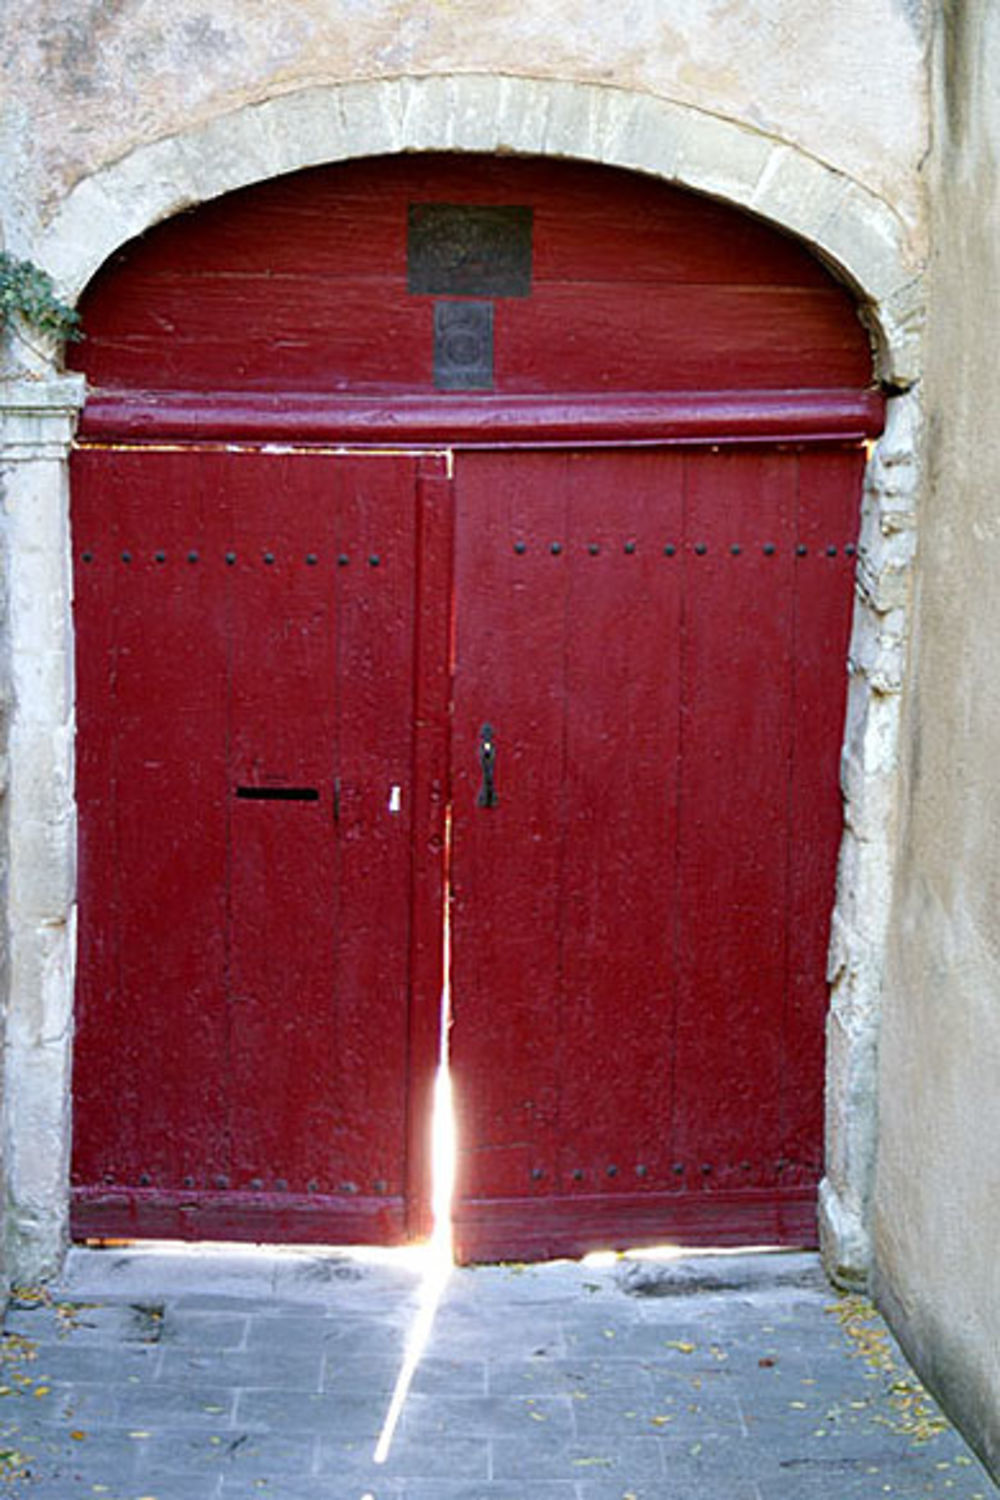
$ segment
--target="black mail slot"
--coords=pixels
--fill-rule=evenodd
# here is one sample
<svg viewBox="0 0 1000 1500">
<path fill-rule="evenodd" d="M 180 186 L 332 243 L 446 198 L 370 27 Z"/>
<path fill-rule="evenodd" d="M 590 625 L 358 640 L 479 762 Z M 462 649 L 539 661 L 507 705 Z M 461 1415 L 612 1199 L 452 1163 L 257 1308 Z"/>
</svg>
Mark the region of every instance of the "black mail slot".
<svg viewBox="0 0 1000 1500">
<path fill-rule="evenodd" d="M 239 799 L 252 800 L 296 801 L 315 802 L 319 800 L 319 789 L 311 787 L 272 786 L 237 786 L 236 795 Z"/>
</svg>

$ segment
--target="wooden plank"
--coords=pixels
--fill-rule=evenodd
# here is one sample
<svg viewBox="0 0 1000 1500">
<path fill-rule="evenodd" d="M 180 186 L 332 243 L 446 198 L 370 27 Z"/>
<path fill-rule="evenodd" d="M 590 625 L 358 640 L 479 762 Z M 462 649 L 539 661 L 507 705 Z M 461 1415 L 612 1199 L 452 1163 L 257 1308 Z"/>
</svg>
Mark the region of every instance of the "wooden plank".
<svg viewBox="0 0 1000 1500">
<path fill-rule="evenodd" d="M 567 536 L 567 464 L 565 455 L 522 455 L 513 474 L 502 455 L 467 456 L 456 470 L 456 621 L 452 780 L 453 793 L 452 1058 L 460 1148 L 458 1196 L 518 1196 L 538 1188 L 559 1119 L 561 962 L 561 871 L 564 857 L 565 645 L 568 575 L 563 558 L 550 550 Z M 497 806 L 488 809 L 477 804 L 482 781 L 478 759 L 480 732 L 487 723 L 495 730 Z"/>
<path fill-rule="evenodd" d="M 94 386 L 149 389 L 432 392 L 432 298 L 408 292 L 406 218 L 411 202 L 502 203 L 531 207 L 535 220 L 531 294 L 496 300 L 496 390 L 506 392 L 670 390 L 717 387 L 721 367 L 733 389 L 865 387 L 871 380 L 871 352 L 849 297 L 802 247 L 733 209 L 614 170 L 559 164 L 440 157 L 326 168 L 240 192 L 158 227 L 118 255 L 83 300 L 87 340 L 71 352 Z"/>
<path fill-rule="evenodd" d="M 780 1187 L 781 1039 L 786 972 L 787 841 L 796 469 L 794 454 L 719 454 L 689 459 L 686 478 L 685 603 L 682 650 L 681 773 L 678 846 L 679 993 L 674 1065 L 676 1089 L 673 1129 L 678 1177 L 692 1194 Z"/>
<path fill-rule="evenodd" d="M 530 298 L 499 299 L 495 304 L 495 390 L 510 394 L 568 390 L 629 391 L 709 389 L 717 382 L 721 360 L 732 389 L 863 388 L 870 378 L 870 353 L 840 289 L 756 286 L 573 282 L 537 285 Z M 253 290 L 244 279 L 195 275 L 157 287 L 155 300 L 116 301 L 101 321 L 89 319 L 84 368 L 92 385 L 141 389 L 266 389 L 393 392 L 434 391 L 432 352 L 434 299 L 410 294 L 403 283 L 381 278 L 287 278 Z"/>
<path fill-rule="evenodd" d="M 881 431 L 885 400 L 876 392 L 835 391 L 710 392 L 541 397 L 437 396 L 369 399 L 298 393 L 294 399 L 262 393 L 98 392 L 89 399 L 80 428 L 82 442 L 215 441 L 443 445 L 456 448 L 521 446 L 719 443 L 728 446 L 759 442 L 857 441 Z"/>
<path fill-rule="evenodd" d="M 465 1203 L 456 1226 L 456 1254 L 461 1263 L 577 1257 L 598 1250 L 622 1250 L 661 1245 L 696 1247 L 760 1246 L 815 1247 L 817 1240 L 815 1191 L 809 1189 L 757 1193 L 751 1191 L 686 1194 L 605 1194 L 594 1197 L 548 1198 L 542 1207 L 524 1199 L 474 1201 Z"/>
</svg>

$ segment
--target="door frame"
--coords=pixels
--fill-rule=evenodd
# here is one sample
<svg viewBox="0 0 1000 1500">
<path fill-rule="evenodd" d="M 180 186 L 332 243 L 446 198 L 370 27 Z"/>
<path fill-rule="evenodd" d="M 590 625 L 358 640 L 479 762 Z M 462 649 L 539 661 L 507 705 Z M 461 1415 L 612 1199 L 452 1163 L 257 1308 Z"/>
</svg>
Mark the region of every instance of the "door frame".
<svg viewBox="0 0 1000 1500">
<path fill-rule="evenodd" d="M 918 236 L 883 197 L 786 142 L 638 91 L 544 79 L 443 74 L 302 89 L 169 134 L 85 175 L 55 204 L 50 219 L 22 249 L 53 272 L 62 292 L 73 299 L 114 249 L 179 208 L 305 166 L 409 150 L 507 151 L 568 157 L 643 172 L 754 212 L 802 240 L 852 289 L 874 341 L 878 375 L 890 396 L 884 435 L 870 446 L 862 522 L 843 774 L 846 816 L 832 938 L 828 1071 L 827 1175 L 820 1197 L 826 1266 L 842 1279 L 864 1280 L 870 1260 L 869 1217 L 877 1123 L 876 1058 L 900 784 L 900 698 L 909 628 L 910 576 L 921 482 L 920 335 L 924 304 Z M 57 1271 L 66 1245 L 75 905 L 75 813 L 73 801 L 73 713 L 67 460 L 85 393 L 83 379 L 62 373 L 54 353 L 29 353 L 0 388 L 0 455 L 5 467 L 5 537 L 8 567 L 6 692 L 13 708 L 8 725 L 5 824 L 7 862 L 6 1065 L 2 1143 L 7 1179 L 7 1263 L 10 1274 L 28 1281 Z"/>
</svg>

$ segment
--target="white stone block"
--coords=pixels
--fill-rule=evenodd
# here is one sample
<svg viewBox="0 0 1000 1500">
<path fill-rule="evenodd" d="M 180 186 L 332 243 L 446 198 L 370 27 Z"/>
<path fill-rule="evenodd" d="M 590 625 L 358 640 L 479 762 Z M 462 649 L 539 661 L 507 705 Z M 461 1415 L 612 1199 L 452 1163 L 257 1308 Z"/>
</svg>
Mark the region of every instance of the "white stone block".
<svg viewBox="0 0 1000 1500">
<path fill-rule="evenodd" d="M 488 75 L 469 74 L 449 79 L 451 98 L 449 144 L 464 151 L 494 151 L 499 143 L 498 123 L 499 119 L 500 85 L 498 78 Z"/>
<path fill-rule="evenodd" d="M 94 274 L 113 251 L 144 226 L 129 221 L 122 222 L 118 205 L 108 197 L 101 177 L 88 177 L 79 182 L 62 204 L 57 215 L 45 229 L 35 251 L 35 258 L 52 276 L 58 290 L 72 301 L 77 297 Z M 113 173 L 104 175 L 109 180 Z"/>
<path fill-rule="evenodd" d="M 405 148 L 402 130 L 402 92 L 399 80 L 388 79 L 347 84 L 340 89 L 341 112 L 344 124 L 345 155 L 359 156 L 394 153 Z"/>
<path fill-rule="evenodd" d="M 270 122 L 257 107 L 248 106 L 221 116 L 177 138 L 177 146 L 183 165 L 182 169 L 195 194 L 192 202 L 205 201 L 234 189 L 270 178 L 280 169 L 280 154 L 269 126 Z"/>
<path fill-rule="evenodd" d="M 281 174 L 342 159 L 350 154 L 347 142 L 349 132 L 344 119 L 343 102 L 337 90 L 310 87 L 269 100 L 255 107 L 259 128 L 268 141 L 268 153 L 276 173 Z"/>
<path fill-rule="evenodd" d="M 920 268 L 917 250 L 903 223 L 886 202 L 852 181 L 820 229 L 819 242 L 847 271 L 873 301 L 882 305 L 911 280 Z"/>
<path fill-rule="evenodd" d="M 769 137 L 729 121 L 691 111 L 680 132 L 675 167 L 679 179 L 701 191 L 747 206 L 752 204 L 757 186 L 773 150 L 773 142 Z"/>
<path fill-rule="evenodd" d="M 10 1069 L 14 1082 L 7 1087 L 24 1090 L 25 1058 L 33 1058 L 38 1050 L 43 1048 L 46 1066 L 42 1081 L 60 1080 L 69 1066 L 69 1045 L 72 1016 L 72 991 L 75 960 L 75 920 L 73 908 L 68 908 L 61 921 L 34 922 L 17 919 L 11 923 L 8 954 L 11 1002 L 7 1032 Z M 69 1107 L 68 1101 L 42 1091 L 37 1097 L 23 1091 L 17 1095 L 35 1114 L 56 1116 Z"/>
<path fill-rule="evenodd" d="M 542 81 L 504 76 L 499 79 L 500 87 L 497 109 L 497 145 L 498 149 L 527 154 L 542 153 L 546 134 L 550 102 L 548 85 Z"/>
<path fill-rule="evenodd" d="M 609 103 L 604 138 L 604 160 L 612 164 L 673 180 L 677 174 L 677 157 L 687 112 L 676 105 L 647 96 L 623 93 Z"/>
<path fill-rule="evenodd" d="M 847 180 L 843 174 L 835 171 L 814 158 L 785 144 L 777 144 L 772 147 L 754 189 L 751 206 L 759 213 L 814 243 L 818 241 L 821 228 L 836 212 L 847 190 Z"/>
</svg>

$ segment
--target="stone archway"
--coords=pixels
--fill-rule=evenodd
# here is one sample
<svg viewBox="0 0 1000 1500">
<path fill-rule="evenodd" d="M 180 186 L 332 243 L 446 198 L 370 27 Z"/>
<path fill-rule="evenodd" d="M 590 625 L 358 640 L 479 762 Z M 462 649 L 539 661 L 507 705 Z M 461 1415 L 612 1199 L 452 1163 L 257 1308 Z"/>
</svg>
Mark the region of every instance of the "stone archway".
<svg viewBox="0 0 1000 1500">
<path fill-rule="evenodd" d="M 842 1277 L 864 1277 L 868 1262 L 867 1209 L 874 1158 L 878 1011 L 890 893 L 900 689 L 906 633 L 919 411 L 910 387 L 919 369 L 920 282 L 903 224 L 883 200 L 811 156 L 732 121 L 621 89 L 523 78 L 463 75 L 365 82 L 303 91 L 247 107 L 186 133 L 143 147 L 76 184 L 33 248 L 67 295 L 77 295 L 112 250 L 164 217 L 234 188 L 317 163 L 410 150 L 498 151 L 586 160 L 642 172 L 745 208 L 803 239 L 853 289 L 874 339 L 879 375 L 891 393 L 888 425 L 869 462 L 859 564 L 843 776 L 847 816 L 833 929 L 827 1087 L 827 1175 L 820 1197 L 827 1266 Z M 6 486 L 11 717 L 7 808 L 9 931 L 8 1047 L 4 1123 L 10 1269 L 21 1278 L 45 1274 L 57 1265 L 66 1235 L 74 906 L 72 641 L 66 464 L 72 419 L 84 396 L 79 380 L 39 370 L 37 379 L 9 382 L 0 394 Z"/>
</svg>

